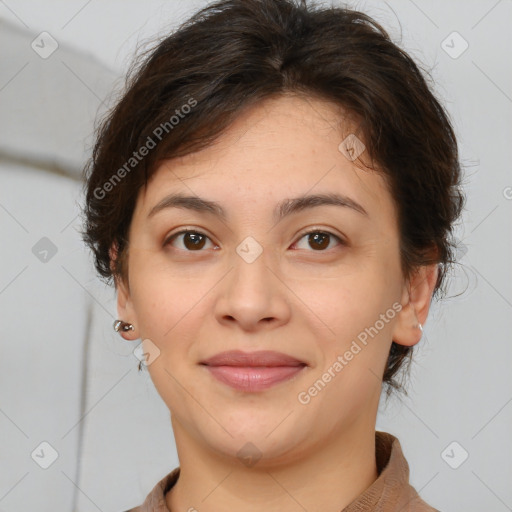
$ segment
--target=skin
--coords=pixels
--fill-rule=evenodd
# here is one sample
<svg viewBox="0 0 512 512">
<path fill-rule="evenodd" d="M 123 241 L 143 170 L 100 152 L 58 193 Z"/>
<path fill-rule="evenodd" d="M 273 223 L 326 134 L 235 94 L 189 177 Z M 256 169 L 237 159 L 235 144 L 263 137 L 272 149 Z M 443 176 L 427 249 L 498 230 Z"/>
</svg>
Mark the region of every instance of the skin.
<svg viewBox="0 0 512 512">
<path fill-rule="evenodd" d="M 437 265 L 422 267 L 407 280 L 401 273 L 396 207 L 381 174 L 361 167 L 363 152 L 357 166 L 338 150 L 339 143 L 356 128 L 333 104 L 312 98 L 286 95 L 264 101 L 243 112 L 212 146 L 187 157 L 163 161 L 139 195 L 129 233 L 128 279 L 117 281 L 119 318 L 134 324 L 135 330 L 122 335 L 127 339 L 149 339 L 160 355 L 147 367 L 156 388 L 169 409 L 180 463 L 181 477 L 165 498 L 169 510 L 186 511 L 193 507 L 204 512 L 226 510 L 251 511 L 339 511 L 355 499 L 377 478 L 374 433 L 384 370 L 392 340 L 411 347 L 422 338 L 417 322 L 425 323 L 437 275 Z M 199 362 L 219 352 L 232 349 L 281 351 L 307 363 L 307 368 L 292 379 L 261 392 L 244 394 L 216 380 Z M 299 403 L 298 394 L 308 390 L 365 329 L 373 325 L 396 302 L 403 307 L 308 404 Z M 275 205 L 284 199 L 317 192 L 344 194 L 364 206 L 367 216 L 347 207 L 324 205 L 298 212 L 276 223 L 271 216 Z M 224 222 L 213 215 L 180 208 L 167 208 L 147 219 L 149 210 L 172 191 L 218 201 L 229 215 Z M 250 264 L 235 251 L 248 235 L 254 238 L 264 251 Z M 183 234 L 164 246 L 166 238 L 186 227 L 207 235 L 199 249 Z M 262 457 L 249 468 L 236 453 L 250 441 Z M 321 247 L 302 232 L 310 228 L 334 234 Z"/>
</svg>

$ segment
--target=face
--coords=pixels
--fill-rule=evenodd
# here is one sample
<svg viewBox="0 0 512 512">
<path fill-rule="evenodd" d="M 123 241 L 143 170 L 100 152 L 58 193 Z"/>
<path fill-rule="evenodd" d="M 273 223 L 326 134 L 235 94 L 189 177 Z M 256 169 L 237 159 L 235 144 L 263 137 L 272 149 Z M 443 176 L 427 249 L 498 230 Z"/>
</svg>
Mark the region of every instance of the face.
<svg viewBox="0 0 512 512">
<path fill-rule="evenodd" d="M 332 104 L 313 99 L 284 96 L 264 101 L 242 114 L 214 145 L 195 154 L 163 162 L 138 197 L 129 234 L 128 286 L 118 282 L 118 307 L 120 318 L 135 325 L 133 339 L 143 339 L 149 356 L 148 370 L 159 394 L 170 409 L 173 426 L 206 450 L 233 457 L 247 441 L 256 446 L 268 463 L 288 460 L 365 429 L 374 429 L 382 376 L 392 340 L 408 345 L 416 343 L 421 335 L 414 326 L 425 321 L 433 279 L 422 280 L 412 296 L 401 272 L 396 208 L 381 174 L 356 166 L 349 156 L 363 149 L 348 138 L 348 152 L 339 146 L 354 129 Z M 220 352 L 231 351 L 277 351 L 300 361 L 300 366 L 269 370 L 266 387 L 245 373 L 231 374 L 200 364 Z M 169 196 L 178 194 L 216 203 L 214 207 L 197 201 L 165 202 Z M 295 197 L 337 195 L 338 202 L 321 199 L 293 203 Z M 238 380 L 238 386 L 227 384 L 222 375 Z M 242 387 L 249 380 L 257 383 L 251 388 Z"/>
</svg>

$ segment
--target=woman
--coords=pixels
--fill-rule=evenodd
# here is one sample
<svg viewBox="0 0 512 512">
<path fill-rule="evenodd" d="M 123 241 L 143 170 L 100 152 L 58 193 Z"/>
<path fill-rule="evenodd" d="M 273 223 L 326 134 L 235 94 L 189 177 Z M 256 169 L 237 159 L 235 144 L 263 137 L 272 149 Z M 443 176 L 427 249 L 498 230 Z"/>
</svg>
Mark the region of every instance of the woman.
<svg viewBox="0 0 512 512">
<path fill-rule="evenodd" d="M 119 319 L 113 326 L 127 340 L 143 339 L 144 361 L 158 392 L 170 410 L 180 466 L 163 478 L 135 511 L 371 511 L 433 511 L 408 483 L 408 467 L 396 437 L 374 429 L 383 384 L 388 392 L 400 387 L 398 376 L 422 334 L 432 297 L 440 291 L 452 253 L 449 234 L 463 207 L 457 144 L 449 119 L 410 57 L 392 43 L 382 27 L 363 13 L 339 8 L 322 9 L 286 0 L 229 0 L 208 6 L 163 40 L 130 76 L 126 92 L 101 125 L 87 173 L 84 238 L 94 252 L 98 274 L 116 285 Z"/>
</svg>

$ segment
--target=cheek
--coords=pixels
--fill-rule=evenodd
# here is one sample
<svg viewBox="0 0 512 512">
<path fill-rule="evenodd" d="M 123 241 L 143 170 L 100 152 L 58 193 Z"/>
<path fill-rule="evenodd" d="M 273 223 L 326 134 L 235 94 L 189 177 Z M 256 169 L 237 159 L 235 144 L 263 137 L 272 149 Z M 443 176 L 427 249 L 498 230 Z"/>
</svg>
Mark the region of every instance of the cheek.
<svg viewBox="0 0 512 512">
<path fill-rule="evenodd" d="M 354 398 L 354 405 L 378 393 L 380 388 L 380 377 L 384 369 L 391 345 L 392 331 L 399 306 L 401 275 L 398 261 L 394 261 L 392 253 L 380 258 L 375 254 L 370 258 L 360 259 L 365 263 L 352 266 L 350 271 L 335 279 L 320 281 L 309 281 L 296 291 L 298 296 L 307 297 L 306 303 L 310 311 L 308 317 L 318 328 L 315 336 L 318 350 L 322 355 L 319 366 L 315 371 L 315 377 L 320 378 L 324 372 L 335 372 L 341 378 L 335 378 L 331 398 L 347 400 L 347 395 Z"/>
<path fill-rule="evenodd" d="M 309 310 L 309 317 L 317 317 L 318 325 L 324 329 L 329 340 L 346 340 L 353 336 L 357 335 L 358 331 L 372 325 L 400 298 L 401 284 L 401 277 L 399 263 L 389 258 L 380 258 L 374 257 L 365 259 L 345 270 L 337 278 L 298 280 L 294 281 L 290 286 L 302 301 L 301 309 Z"/>
<path fill-rule="evenodd" d="M 157 345 L 164 345 L 167 340 L 171 339 L 179 332 L 183 332 L 187 324 L 187 315 L 193 316 L 194 305 L 198 303 L 200 299 L 199 291 L 192 283 L 179 280 L 174 280 L 169 283 L 155 276 L 140 282 L 138 286 L 134 288 L 133 298 L 141 336 L 153 339 Z"/>
<path fill-rule="evenodd" d="M 163 345 L 163 340 L 172 336 L 176 330 L 182 329 L 180 321 L 185 317 L 197 300 L 198 286 L 189 280 L 182 277 L 168 276 L 158 260 L 158 254 L 152 251 L 134 250 L 130 257 L 130 282 L 131 294 L 141 337 L 152 339 L 158 346 Z"/>
</svg>

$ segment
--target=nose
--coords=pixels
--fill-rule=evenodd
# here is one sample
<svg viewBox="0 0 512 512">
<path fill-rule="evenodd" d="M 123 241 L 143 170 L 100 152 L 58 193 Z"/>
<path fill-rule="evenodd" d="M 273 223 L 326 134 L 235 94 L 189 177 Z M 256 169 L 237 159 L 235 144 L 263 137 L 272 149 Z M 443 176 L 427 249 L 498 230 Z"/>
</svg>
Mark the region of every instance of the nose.
<svg viewBox="0 0 512 512">
<path fill-rule="evenodd" d="M 215 315 L 219 323 L 238 328 L 248 332 L 273 329 L 288 322 L 290 317 L 289 290 L 279 277 L 278 270 L 270 268 L 268 259 L 264 251 L 257 259 L 251 262 L 246 261 L 236 253 L 233 258 L 233 267 L 223 280 L 222 284 L 218 289 L 218 296 L 215 306 Z"/>
</svg>

